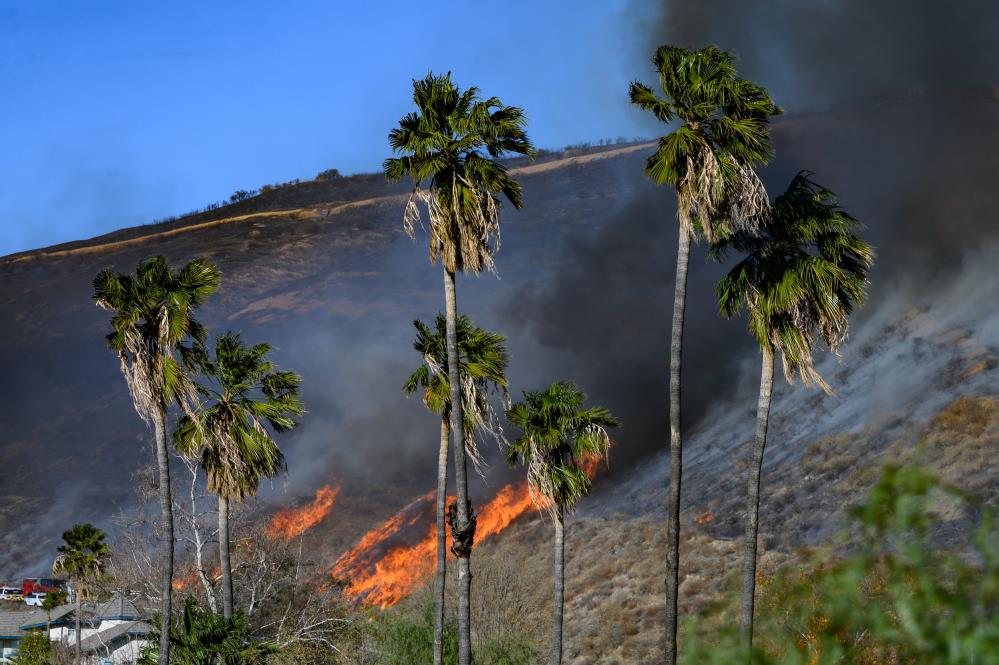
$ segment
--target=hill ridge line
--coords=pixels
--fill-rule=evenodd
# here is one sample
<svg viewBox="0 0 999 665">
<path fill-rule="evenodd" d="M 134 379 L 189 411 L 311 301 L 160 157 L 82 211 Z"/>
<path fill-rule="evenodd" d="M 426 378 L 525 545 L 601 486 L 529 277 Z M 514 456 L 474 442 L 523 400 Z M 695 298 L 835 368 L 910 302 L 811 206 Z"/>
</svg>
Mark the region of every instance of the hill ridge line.
<svg viewBox="0 0 999 665">
<path fill-rule="evenodd" d="M 11 264 L 53 257 L 99 253 L 150 241 L 246 220 L 274 217 L 311 218 L 319 216 L 328 217 L 353 208 L 406 201 L 410 194 L 396 194 L 362 199 L 331 206 L 305 207 L 266 211 L 231 216 L 154 232 L 131 238 L 58 250 L 37 249 L 0 258 L 0 264 Z M 509 169 L 510 175 L 530 175 L 627 154 L 656 145 L 654 140 L 604 151 L 569 157 Z"/>
</svg>

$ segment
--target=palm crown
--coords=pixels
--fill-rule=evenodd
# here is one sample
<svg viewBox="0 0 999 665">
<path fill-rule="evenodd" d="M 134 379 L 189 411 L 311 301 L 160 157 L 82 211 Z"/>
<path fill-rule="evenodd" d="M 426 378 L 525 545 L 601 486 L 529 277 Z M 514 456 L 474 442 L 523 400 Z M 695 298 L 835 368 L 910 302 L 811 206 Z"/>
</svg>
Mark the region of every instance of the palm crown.
<svg viewBox="0 0 999 665">
<path fill-rule="evenodd" d="M 193 347 L 183 345 L 185 338 L 197 344 L 203 342 L 206 336 L 205 328 L 191 315 L 218 288 L 220 273 L 216 266 L 204 259 L 193 259 L 177 272 L 172 271 L 164 257 L 159 256 L 138 264 L 134 275 L 116 273 L 108 269 L 100 272 L 93 281 L 94 299 L 99 306 L 112 312 L 111 331 L 106 338 L 109 348 L 117 354 L 140 416 L 148 421 L 153 409 L 164 409 L 169 400 L 186 396 L 188 385 L 182 367 L 170 355 L 175 347 L 189 365 Z"/>
<path fill-rule="evenodd" d="M 739 77 L 731 54 L 714 46 L 693 50 L 663 45 L 654 54 L 653 61 L 664 97 L 660 97 L 649 87 L 637 81 L 632 83 L 629 90 L 631 101 L 664 123 L 681 122 L 674 131 L 660 138 L 657 150 L 647 160 L 646 173 L 659 184 L 670 184 L 678 190 L 678 216 L 684 231 L 692 235 L 699 230 L 710 243 L 717 236 L 742 227 L 752 227 L 767 212 L 768 200 L 763 186 L 753 170 L 754 165 L 768 162 L 773 153 L 768 131 L 768 118 L 782 112 L 765 90 L 753 82 Z"/>
<path fill-rule="evenodd" d="M 502 431 L 489 403 L 488 394 L 491 388 L 498 388 L 505 393 L 508 384 L 505 373 L 509 362 L 504 336 L 476 327 L 466 315 L 461 315 L 456 322 L 459 368 L 459 374 L 462 378 L 463 419 L 466 447 L 476 464 L 481 464 L 474 438 L 475 432 L 485 432 L 502 441 Z M 412 322 L 417 332 L 413 347 L 425 360 L 408 378 L 403 387 L 405 394 L 410 395 L 423 388 L 423 403 L 432 411 L 450 419 L 450 382 L 447 374 L 446 321 L 444 314 L 437 314 L 434 330 L 421 321 Z"/>
<path fill-rule="evenodd" d="M 866 297 L 869 271 L 874 259 L 874 249 L 854 232 L 863 227 L 856 220 L 839 207 L 834 194 L 812 181 L 810 172 L 801 172 L 794 177 L 787 190 L 774 202 L 772 218 L 755 233 L 739 232 L 714 244 L 712 254 L 719 258 L 732 249 L 746 255 L 716 286 L 722 315 L 733 317 L 745 306 L 749 315 L 749 329 L 765 351 L 781 353 L 786 378 L 791 381 L 797 372 L 806 384 L 817 384 L 828 392 L 830 388 L 814 368 L 812 356 L 816 332 L 835 354 L 848 332 L 849 315 Z"/>
<path fill-rule="evenodd" d="M 107 559 L 110 555 L 110 548 L 104 541 L 106 536 L 103 532 L 91 524 L 74 524 L 71 529 L 62 534 L 64 544 L 58 547 L 59 554 L 53 566 L 53 572 L 67 575 L 75 580 L 89 579 L 97 575 L 103 570 Z"/>
<path fill-rule="evenodd" d="M 507 459 L 512 465 L 519 460 L 528 465 L 528 477 L 529 489 L 537 504 L 551 511 L 570 509 L 590 490 L 591 479 L 584 466 L 585 459 L 605 456 L 611 444 L 605 428 L 617 426 L 620 422 L 604 407 L 582 408 L 586 395 L 570 382 L 556 382 L 543 391 L 524 392 L 524 401 L 516 403 L 507 413 L 508 419 L 520 428 L 523 433 L 507 447 Z"/>
<path fill-rule="evenodd" d="M 418 110 L 403 117 L 389 135 L 390 146 L 398 156 L 384 160 L 384 171 L 388 179 L 395 181 L 409 175 L 416 184 L 404 217 L 407 232 L 412 235 L 413 225 L 419 218 L 418 201 L 424 203 L 430 218 L 430 257 L 432 262 L 439 260 L 450 273 L 468 270 L 477 273 L 484 269 L 493 269 L 492 252 L 499 246 L 499 193 L 518 209 L 522 205 L 521 188 L 497 159 L 506 154 L 534 155 L 534 149 L 526 134 L 526 118 L 521 108 L 503 105 L 498 98 L 479 99 L 479 90 L 473 87 L 463 92 L 452 82 L 450 73 L 439 76 L 432 74 L 414 83 L 413 100 Z M 427 191 L 421 186 L 428 181 Z"/>
<path fill-rule="evenodd" d="M 266 357 L 272 348 L 267 344 L 245 345 L 239 334 L 230 331 L 216 339 L 214 358 L 205 355 L 198 360 L 203 372 L 211 381 L 210 385 L 198 385 L 198 391 L 210 401 L 195 413 L 182 417 L 174 433 L 175 446 L 183 454 L 198 455 L 208 478 L 209 489 L 224 496 L 241 499 L 255 492 L 261 478 L 275 475 L 285 469 L 285 459 L 266 426 L 277 432 L 288 431 L 297 425 L 295 417 L 304 413 L 299 394 L 300 377 L 291 371 L 279 371 Z"/>
</svg>

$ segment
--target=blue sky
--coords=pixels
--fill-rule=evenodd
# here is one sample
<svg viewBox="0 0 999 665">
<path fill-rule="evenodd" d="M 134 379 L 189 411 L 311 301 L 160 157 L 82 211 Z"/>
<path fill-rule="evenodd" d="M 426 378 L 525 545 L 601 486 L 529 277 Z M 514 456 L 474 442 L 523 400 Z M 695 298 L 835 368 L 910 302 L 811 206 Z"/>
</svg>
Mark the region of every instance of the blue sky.
<svg viewBox="0 0 999 665">
<path fill-rule="evenodd" d="M 628 0 L 507 0 L 498 11 L 496 3 L 371 0 L 367 2 L 102 2 L 86 3 L 0 0 L 0 226 L 0 255 L 98 234 L 182 212 L 269 182 L 310 177 L 331 166 L 345 173 L 375 171 L 387 154 L 386 133 L 410 107 L 410 80 L 431 71 L 452 70 L 459 85 L 474 85 L 528 111 L 531 137 L 542 147 L 651 133 L 626 102 L 627 81 L 646 74 L 634 35 L 642 20 Z"/>
</svg>

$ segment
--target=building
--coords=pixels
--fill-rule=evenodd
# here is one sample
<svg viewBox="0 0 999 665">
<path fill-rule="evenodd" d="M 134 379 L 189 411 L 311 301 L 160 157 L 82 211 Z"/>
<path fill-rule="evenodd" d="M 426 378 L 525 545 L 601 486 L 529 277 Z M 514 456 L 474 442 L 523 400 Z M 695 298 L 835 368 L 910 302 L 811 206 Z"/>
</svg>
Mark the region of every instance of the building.
<svg viewBox="0 0 999 665">
<path fill-rule="evenodd" d="M 138 611 L 133 603 L 120 594 L 116 594 L 111 600 L 103 603 L 84 603 L 82 607 L 80 637 L 85 663 L 99 665 L 109 662 L 119 665 L 135 662 L 143 648 L 149 644 L 148 637 L 153 627 L 142 621 Z M 48 631 L 50 640 L 61 643 L 69 648 L 74 648 L 76 639 L 76 604 L 67 604 L 54 609 L 50 614 L 43 610 L 25 611 L 0 611 L 0 663 L 6 664 L 16 655 L 19 641 L 32 631 Z"/>
</svg>

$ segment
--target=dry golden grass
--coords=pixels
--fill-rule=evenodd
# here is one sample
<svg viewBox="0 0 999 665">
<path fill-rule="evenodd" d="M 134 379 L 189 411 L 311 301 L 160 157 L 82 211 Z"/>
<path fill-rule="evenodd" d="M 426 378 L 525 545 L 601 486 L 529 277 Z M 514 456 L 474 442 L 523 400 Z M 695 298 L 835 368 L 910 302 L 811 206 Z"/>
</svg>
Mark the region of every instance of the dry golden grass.
<svg viewBox="0 0 999 665">
<path fill-rule="evenodd" d="M 810 444 L 796 463 L 774 468 L 767 477 L 761 516 L 760 574 L 765 577 L 791 562 L 800 561 L 820 550 L 843 524 L 846 508 L 860 501 L 877 479 L 885 462 L 921 463 L 951 481 L 991 498 L 999 495 L 994 472 L 999 456 L 999 402 L 990 396 L 954 400 L 928 422 L 913 427 L 906 435 L 884 446 L 869 445 L 878 432 L 873 429 L 824 437 Z M 565 643 L 565 662 L 571 665 L 619 665 L 660 662 L 664 608 L 664 525 L 654 518 L 611 515 L 571 521 L 567 527 Z M 484 636 L 504 632 L 528 636 L 542 654 L 547 654 L 552 606 L 551 526 L 534 517 L 477 548 L 473 560 L 474 623 Z M 719 483 L 733 489 L 708 501 L 689 500 L 682 525 L 680 607 L 682 617 L 698 617 L 707 628 L 736 621 L 737 577 L 741 552 L 739 532 L 716 518 L 731 512 L 736 527 L 740 527 L 743 485 L 740 473 L 736 482 Z M 894 414 L 884 422 L 898 422 Z M 420 593 L 430 594 L 430 585 Z"/>
</svg>

